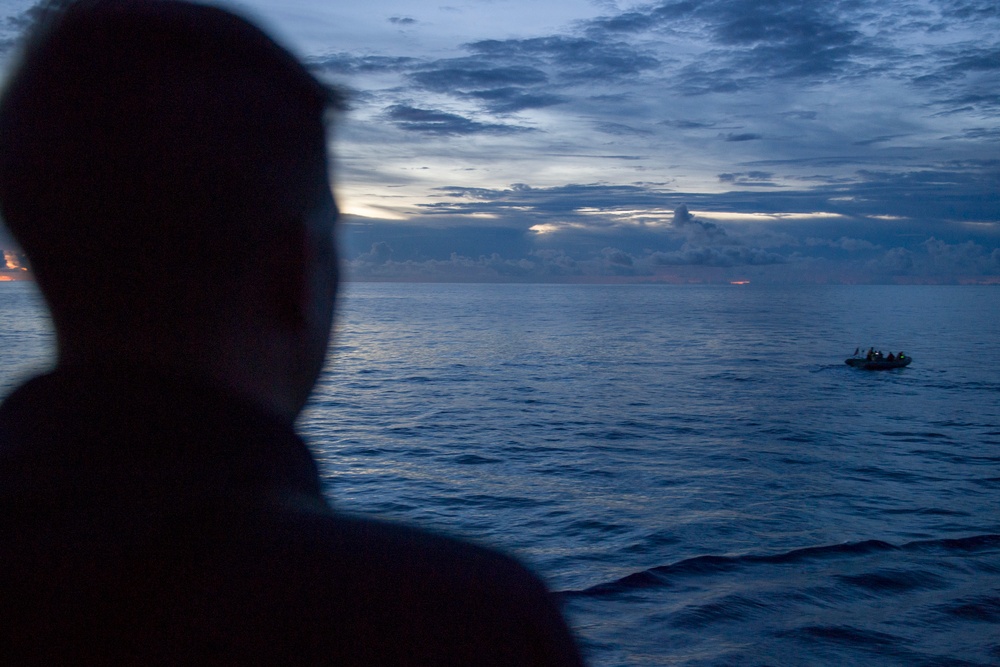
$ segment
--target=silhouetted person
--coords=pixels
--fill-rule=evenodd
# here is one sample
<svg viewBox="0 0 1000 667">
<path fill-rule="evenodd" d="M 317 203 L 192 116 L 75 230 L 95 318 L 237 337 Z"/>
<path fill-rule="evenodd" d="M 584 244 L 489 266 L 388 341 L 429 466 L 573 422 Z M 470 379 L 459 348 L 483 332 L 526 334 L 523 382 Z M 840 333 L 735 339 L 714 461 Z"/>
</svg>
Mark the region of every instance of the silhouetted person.
<svg viewBox="0 0 1000 667">
<path fill-rule="evenodd" d="M 321 369 L 330 330 L 338 274 L 333 229 L 337 211 L 328 185 L 325 118 L 332 96 L 291 56 L 252 25 L 222 10 L 167 0 L 85 0 L 45 13 L 0 102 L 0 211 L 29 258 L 54 320 L 58 349 L 56 369 L 19 387 L 0 407 L 0 664 L 91 664 L 574 665 L 580 660 L 567 628 L 541 582 L 516 562 L 496 552 L 406 527 L 338 515 L 324 501 L 313 459 L 292 427 Z"/>
</svg>

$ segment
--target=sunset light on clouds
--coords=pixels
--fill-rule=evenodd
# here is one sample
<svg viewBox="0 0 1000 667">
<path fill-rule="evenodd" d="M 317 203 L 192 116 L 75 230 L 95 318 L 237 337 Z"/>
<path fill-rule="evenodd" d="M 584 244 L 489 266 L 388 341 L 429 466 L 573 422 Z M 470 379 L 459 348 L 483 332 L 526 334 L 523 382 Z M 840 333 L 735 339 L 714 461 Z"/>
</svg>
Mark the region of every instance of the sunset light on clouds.
<svg viewBox="0 0 1000 667">
<path fill-rule="evenodd" d="M 344 215 L 342 245 L 349 276 L 361 280 L 649 280 L 661 275 L 694 281 L 815 282 L 997 282 L 1000 271 L 1000 8 L 994 0 L 902 0 L 847 2 L 712 0 L 675 2 L 475 0 L 446 4 L 419 1 L 354 3 L 254 0 L 239 5 L 297 51 L 322 78 L 350 90 L 351 109 L 337 120 L 334 136 L 336 189 Z M 0 43 L 9 61 L 17 35 L 30 20 L 31 1 L 1 0 Z"/>
</svg>

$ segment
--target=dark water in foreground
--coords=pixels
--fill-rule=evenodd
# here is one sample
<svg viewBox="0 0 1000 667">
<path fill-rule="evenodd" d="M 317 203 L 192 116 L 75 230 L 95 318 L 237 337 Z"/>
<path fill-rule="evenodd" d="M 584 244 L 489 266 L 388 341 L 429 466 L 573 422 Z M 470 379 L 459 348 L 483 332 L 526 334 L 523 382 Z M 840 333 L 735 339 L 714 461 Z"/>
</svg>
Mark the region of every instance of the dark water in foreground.
<svg viewBox="0 0 1000 667">
<path fill-rule="evenodd" d="M 300 425 L 320 459 L 328 494 L 341 509 L 416 522 L 506 548 L 533 564 L 563 596 L 569 617 L 593 665 L 1000 665 L 1000 287 L 734 287 L 736 286 L 349 285 L 338 326 L 336 355 Z M 0 392 L 21 372 L 46 358 L 49 333 L 21 285 L 0 285 Z M 848 368 L 842 359 L 860 344 L 905 351 L 915 359 L 908 369 L 874 373 Z"/>
</svg>

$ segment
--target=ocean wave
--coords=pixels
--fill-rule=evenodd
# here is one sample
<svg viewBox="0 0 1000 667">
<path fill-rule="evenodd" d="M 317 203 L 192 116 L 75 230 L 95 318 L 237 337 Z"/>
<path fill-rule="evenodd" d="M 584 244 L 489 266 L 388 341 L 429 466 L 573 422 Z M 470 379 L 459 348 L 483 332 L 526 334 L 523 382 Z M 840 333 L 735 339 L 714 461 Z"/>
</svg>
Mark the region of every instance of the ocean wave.
<svg viewBox="0 0 1000 667">
<path fill-rule="evenodd" d="M 703 555 L 682 560 L 676 563 L 652 568 L 631 574 L 614 581 L 597 584 L 584 589 L 561 591 L 559 595 L 565 597 L 589 597 L 593 598 L 616 595 L 649 588 L 667 588 L 683 578 L 727 573 L 756 565 L 781 565 L 892 552 L 957 554 L 967 554 L 1000 550 L 1000 535 L 986 534 L 961 538 L 948 538 L 914 541 L 899 545 L 875 539 L 848 543 L 800 548 L 777 554 L 748 554 L 733 556 Z M 910 582 L 894 581 L 890 582 L 894 587 L 915 585 Z M 872 584 L 873 580 L 859 581 L 859 585 Z"/>
</svg>

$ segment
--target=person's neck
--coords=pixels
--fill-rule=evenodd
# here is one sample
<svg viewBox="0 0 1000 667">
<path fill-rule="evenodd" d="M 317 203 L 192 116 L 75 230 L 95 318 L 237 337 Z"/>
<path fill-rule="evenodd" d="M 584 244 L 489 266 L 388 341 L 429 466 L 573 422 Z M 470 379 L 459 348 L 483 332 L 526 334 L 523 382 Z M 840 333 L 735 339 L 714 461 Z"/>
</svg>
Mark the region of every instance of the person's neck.
<svg viewBox="0 0 1000 667">
<path fill-rule="evenodd" d="M 234 341 L 228 346 L 180 345 L 176 339 L 168 343 L 154 344 L 150 338 L 140 345 L 134 337 L 130 343 L 116 345 L 106 339 L 101 346 L 67 343 L 60 338 L 57 366 L 62 367 L 79 366 L 148 369 L 161 375 L 191 378 L 215 387 L 254 405 L 289 425 L 295 421 L 301 409 L 300 402 L 282 380 L 286 375 L 276 367 L 274 356 L 252 350 Z"/>
</svg>

